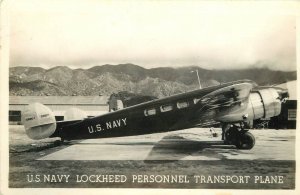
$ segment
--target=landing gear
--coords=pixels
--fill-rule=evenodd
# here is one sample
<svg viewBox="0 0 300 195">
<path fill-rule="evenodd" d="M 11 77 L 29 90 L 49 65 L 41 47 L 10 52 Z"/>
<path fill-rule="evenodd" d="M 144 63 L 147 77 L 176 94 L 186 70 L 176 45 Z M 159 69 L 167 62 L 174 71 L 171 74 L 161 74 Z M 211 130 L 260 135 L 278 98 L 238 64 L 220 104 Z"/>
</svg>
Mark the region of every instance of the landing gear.
<svg viewBox="0 0 300 195">
<path fill-rule="evenodd" d="M 255 144 L 255 137 L 249 132 L 244 132 L 244 133 L 240 135 L 240 139 L 237 140 L 236 146 L 238 149 L 242 149 L 249 150 L 253 148 Z"/>
<path fill-rule="evenodd" d="M 238 149 L 249 150 L 253 148 L 255 144 L 255 137 L 246 129 L 244 129 L 244 124 L 234 125 L 230 124 L 226 124 L 222 126 L 222 140 L 224 140 L 224 143 L 227 144 L 231 145 L 235 145 Z"/>
</svg>

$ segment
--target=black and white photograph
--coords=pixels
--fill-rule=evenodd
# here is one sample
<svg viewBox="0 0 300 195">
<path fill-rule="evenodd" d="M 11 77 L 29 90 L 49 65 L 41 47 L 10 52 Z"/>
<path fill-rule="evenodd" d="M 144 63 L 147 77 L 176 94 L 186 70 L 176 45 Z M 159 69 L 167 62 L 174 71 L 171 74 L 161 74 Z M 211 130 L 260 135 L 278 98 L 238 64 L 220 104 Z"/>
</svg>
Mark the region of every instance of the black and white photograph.
<svg viewBox="0 0 300 195">
<path fill-rule="evenodd" d="M 1 127 L 1 180 L 6 182 L 0 187 L 3 194 L 39 189 L 44 190 L 92 189 L 96 193 L 101 193 L 105 190 L 157 190 L 164 195 L 168 190 L 192 190 L 196 193 L 205 190 L 214 194 L 240 194 L 242 189 L 250 193 L 262 189 L 268 194 L 297 194 L 296 175 L 296 157 L 299 153 L 296 145 L 297 119 L 297 22 L 299 3 L 295 1 L 254 2 L 246 1 L 83 1 L 52 1 L 1 1 L 1 49 L 2 57 L 8 54 L 1 62 L 2 75 L 8 79 L 1 84 L 2 98 L 7 100 L 1 110 Z"/>
</svg>

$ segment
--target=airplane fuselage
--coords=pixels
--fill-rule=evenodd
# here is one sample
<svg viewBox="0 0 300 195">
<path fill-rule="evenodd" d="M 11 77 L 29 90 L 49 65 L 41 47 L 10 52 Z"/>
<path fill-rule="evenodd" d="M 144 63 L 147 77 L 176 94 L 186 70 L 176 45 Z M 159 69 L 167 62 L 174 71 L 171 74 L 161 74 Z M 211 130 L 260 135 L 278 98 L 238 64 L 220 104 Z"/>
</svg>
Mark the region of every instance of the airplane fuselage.
<svg viewBox="0 0 300 195">
<path fill-rule="evenodd" d="M 201 107 L 204 107 L 198 100 L 218 89 L 236 84 L 248 82 L 251 84 L 253 83 L 249 81 L 238 81 L 221 85 L 193 91 L 177 95 L 140 104 L 103 115 L 87 119 L 70 124 L 71 125 L 58 126 L 57 130 L 52 137 L 60 136 L 64 139 L 80 139 L 97 138 L 114 137 L 146 134 L 178 130 L 197 126 L 201 126 L 217 122 L 214 119 L 216 112 L 203 112 L 204 116 L 201 115 Z"/>
<path fill-rule="evenodd" d="M 281 110 L 281 104 L 288 96 L 287 91 L 278 88 L 268 87 L 257 88 L 254 82 L 247 80 L 241 80 L 179 94 L 164 98 L 150 101 L 91 118 L 85 118 L 82 116 L 73 120 L 71 116 L 69 121 L 56 122 L 53 112 L 47 107 L 38 103 L 30 104 L 22 116 L 24 122 L 25 130 L 28 136 L 33 139 L 43 139 L 49 137 L 59 137 L 63 140 L 86 139 L 116 137 L 138 135 L 172 131 L 196 127 L 210 126 L 217 123 L 222 123 L 222 138 L 227 143 L 235 145 L 241 149 L 251 149 L 255 143 L 255 139 L 253 135 L 244 128 L 244 124 L 253 120 L 261 118 L 268 118 L 279 115 Z"/>
</svg>

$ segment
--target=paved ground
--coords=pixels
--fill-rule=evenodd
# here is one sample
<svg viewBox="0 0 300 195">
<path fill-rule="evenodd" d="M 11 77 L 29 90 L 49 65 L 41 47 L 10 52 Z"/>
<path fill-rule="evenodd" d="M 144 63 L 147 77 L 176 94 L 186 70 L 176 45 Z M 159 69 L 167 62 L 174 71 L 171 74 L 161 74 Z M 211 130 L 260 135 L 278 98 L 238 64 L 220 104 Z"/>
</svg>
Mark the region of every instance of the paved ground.
<svg viewBox="0 0 300 195">
<path fill-rule="evenodd" d="M 73 141 L 61 144 L 56 139 L 30 140 L 25 134 L 23 126 L 10 126 L 9 133 L 9 187 L 14 188 L 43 188 L 47 187 L 56 188 L 156 188 L 178 188 L 225 189 L 295 189 L 295 171 L 296 167 L 295 154 L 295 130 L 253 130 L 252 132 L 256 137 L 256 146 L 251 150 L 238 150 L 233 146 L 222 145 L 220 141 L 220 129 L 216 130 L 219 136 L 213 137 L 208 129 L 201 129 L 197 128 L 165 133 L 140 136 L 117 138 Z M 132 177 L 137 174 L 158 176 L 163 175 L 185 175 L 191 183 L 163 183 L 155 182 L 139 183 L 133 182 Z M 209 182 L 197 183 L 193 180 L 195 175 L 201 175 L 205 177 L 224 176 L 250 176 L 250 183 L 213 183 Z M 96 182 L 78 182 L 77 176 L 88 176 L 92 175 L 125 175 L 128 179 L 126 183 Z M 254 178 L 258 176 L 262 177 L 279 176 L 283 178 L 284 183 L 255 183 Z M 41 179 L 48 175 L 55 177 L 62 175 L 69 175 L 69 182 L 49 182 Z"/>
<path fill-rule="evenodd" d="M 114 138 L 98 139 L 86 140 L 75 143 L 69 147 L 63 149 L 38 159 L 39 160 L 219 160 L 223 159 L 256 160 L 295 160 L 295 130 L 254 130 L 250 131 L 256 136 L 256 146 L 251 150 L 239 150 L 232 146 L 223 145 L 220 140 L 221 130 L 217 128 L 218 137 L 212 137 L 209 129 L 199 128 L 195 128 L 179 131 L 149 135 Z"/>
</svg>

